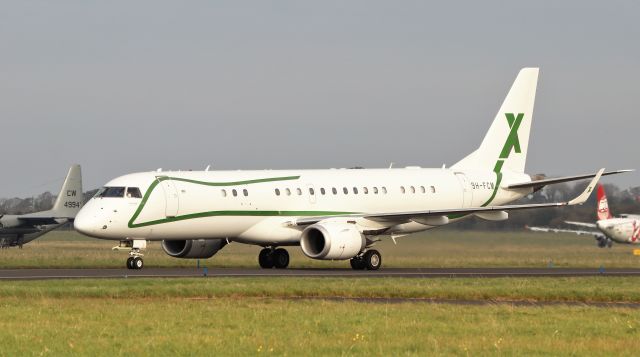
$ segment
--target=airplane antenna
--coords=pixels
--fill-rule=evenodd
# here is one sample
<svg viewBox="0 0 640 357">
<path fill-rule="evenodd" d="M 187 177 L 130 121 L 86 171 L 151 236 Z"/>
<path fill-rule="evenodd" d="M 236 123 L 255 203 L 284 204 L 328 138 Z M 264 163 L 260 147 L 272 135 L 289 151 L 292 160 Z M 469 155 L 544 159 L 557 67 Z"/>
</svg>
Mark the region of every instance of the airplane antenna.
<svg viewBox="0 0 640 357">
<path fill-rule="evenodd" d="M 162 172 L 162 168 L 159 168 L 155 171 L 158 172 Z"/>
<path fill-rule="evenodd" d="M 390 169 L 392 168 L 394 163 L 392 161 L 389 166 L 389 170 Z"/>
<path fill-rule="evenodd" d="M 211 166 L 212 165 L 207 165 L 204 171 L 209 171 L 209 170 Z"/>
<path fill-rule="evenodd" d="M 443 169 L 447 168 L 446 167 L 446 164 L 443 163 L 442 168 Z"/>
</svg>

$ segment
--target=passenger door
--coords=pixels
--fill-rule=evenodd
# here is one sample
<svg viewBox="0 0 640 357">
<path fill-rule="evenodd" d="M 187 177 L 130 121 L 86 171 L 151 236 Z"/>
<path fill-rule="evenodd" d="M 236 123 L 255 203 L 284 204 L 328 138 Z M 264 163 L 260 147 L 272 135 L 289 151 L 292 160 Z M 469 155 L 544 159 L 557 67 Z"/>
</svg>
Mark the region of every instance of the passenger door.
<svg viewBox="0 0 640 357">
<path fill-rule="evenodd" d="M 179 198 L 176 186 L 172 180 L 161 176 L 162 177 L 157 177 L 159 184 L 162 188 L 164 192 L 165 198 L 165 216 L 168 218 L 174 217 L 178 215 L 179 203 Z"/>
<path fill-rule="evenodd" d="M 456 172 L 455 175 L 459 182 L 462 190 L 463 198 L 463 208 L 470 207 L 472 202 L 473 196 L 473 192 L 471 188 L 470 184 L 465 174 L 460 172 Z"/>
</svg>

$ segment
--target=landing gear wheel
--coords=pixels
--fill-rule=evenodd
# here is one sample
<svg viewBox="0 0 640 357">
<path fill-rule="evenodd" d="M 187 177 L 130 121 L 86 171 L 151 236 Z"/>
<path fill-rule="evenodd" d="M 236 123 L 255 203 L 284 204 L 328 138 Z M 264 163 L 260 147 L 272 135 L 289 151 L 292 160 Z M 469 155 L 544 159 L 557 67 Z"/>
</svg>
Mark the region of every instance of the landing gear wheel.
<svg viewBox="0 0 640 357">
<path fill-rule="evenodd" d="M 259 266 L 265 269 L 270 269 L 274 267 L 274 258 L 272 252 L 272 250 L 268 248 L 265 248 L 260 251 L 259 256 Z"/>
<path fill-rule="evenodd" d="M 126 262 L 127 269 L 134 269 L 133 264 L 134 257 L 129 257 Z"/>
<path fill-rule="evenodd" d="M 142 269 L 144 265 L 143 260 L 141 257 L 137 257 L 133 258 L 132 264 L 134 268 L 134 269 L 138 270 Z"/>
<path fill-rule="evenodd" d="M 364 270 L 366 267 L 365 261 L 364 261 L 363 257 L 355 257 L 350 260 L 350 264 L 353 270 Z"/>
<path fill-rule="evenodd" d="M 274 262 L 274 267 L 277 269 L 283 269 L 287 268 L 290 260 L 289 254 L 286 249 L 281 248 L 277 248 L 279 249 L 274 250 L 272 254 L 271 253 L 273 264 Z"/>
<path fill-rule="evenodd" d="M 377 270 L 380 268 L 382 261 L 381 254 L 376 250 L 370 250 L 364 253 L 363 259 L 365 266 L 367 270 Z"/>
</svg>

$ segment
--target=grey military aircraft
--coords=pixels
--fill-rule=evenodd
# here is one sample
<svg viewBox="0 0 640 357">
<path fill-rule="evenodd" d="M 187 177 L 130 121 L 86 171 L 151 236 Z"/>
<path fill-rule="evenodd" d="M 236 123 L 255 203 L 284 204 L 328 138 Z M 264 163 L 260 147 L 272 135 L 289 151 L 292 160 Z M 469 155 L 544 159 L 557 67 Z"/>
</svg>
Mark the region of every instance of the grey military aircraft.
<svg viewBox="0 0 640 357">
<path fill-rule="evenodd" d="M 0 215 L 0 247 L 5 248 L 16 246 L 21 247 L 25 244 L 34 240 L 51 231 L 61 227 L 67 223 L 72 222 L 78 212 L 82 206 L 83 202 L 83 196 L 81 170 L 80 165 L 72 165 L 69 170 L 60 192 L 57 197 L 52 209 L 50 210 L 18 215 Z"/>
</svg>

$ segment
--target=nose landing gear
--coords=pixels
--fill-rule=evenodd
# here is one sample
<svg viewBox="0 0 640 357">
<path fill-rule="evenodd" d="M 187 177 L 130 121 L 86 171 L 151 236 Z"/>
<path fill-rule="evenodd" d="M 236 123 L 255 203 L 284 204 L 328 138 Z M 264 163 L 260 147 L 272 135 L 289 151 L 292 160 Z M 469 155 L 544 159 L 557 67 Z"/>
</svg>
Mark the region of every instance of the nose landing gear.
<svg viewBox="0 0 640 357">
<path fill-rule="evenodd" d="M 146 248 L 146 240 L 136 240 L 128 240 L 120 241 L 119 245 L 111 249 L 116 250 L 125 250 L 129 249 L 129 257 L 126 262 L 127 269 L 131 269 L 138 270 L 144 268 L 143 255 L 142 250 Z"/>
<path fill-rule="evenodd" d="M 141 256 L 132 256 L 127 259 L 127 260 L 126 264 L 128 269 L 142 269 L 144 265 L 143 260 Z"/>
</svg>

